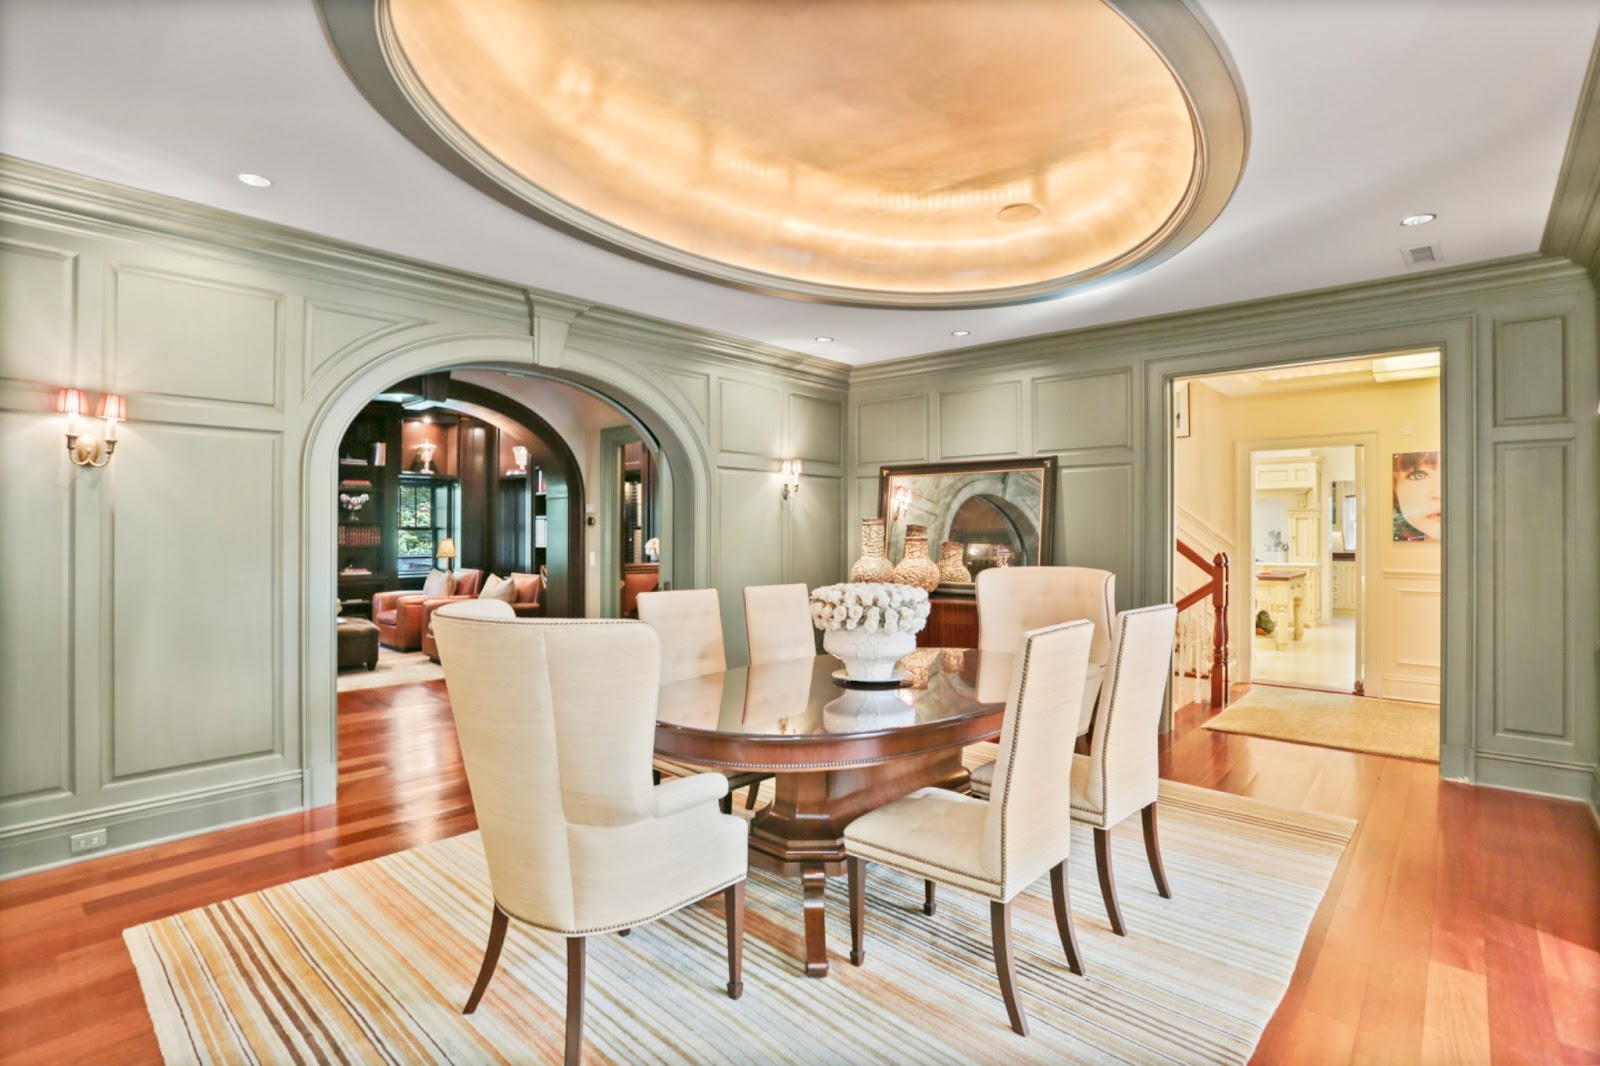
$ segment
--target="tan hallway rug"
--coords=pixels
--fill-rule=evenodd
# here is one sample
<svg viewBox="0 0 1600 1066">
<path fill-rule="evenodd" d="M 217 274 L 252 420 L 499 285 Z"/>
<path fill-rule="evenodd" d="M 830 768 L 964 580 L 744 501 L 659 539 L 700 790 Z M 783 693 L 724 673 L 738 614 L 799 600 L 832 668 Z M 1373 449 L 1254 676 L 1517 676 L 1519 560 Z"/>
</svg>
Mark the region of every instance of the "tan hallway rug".
<svg viewBox="0 0 1600 1066">
<path fill-rule="evenodd" d="M 831 972 L 824 980 L 803 977 L 799 889 L 790 883 L 753 870 L 749 881 L 743 999 L 727 1000 L 721 902 L 696 905 L 621 936 L 591 938 L 585 1017 L 586 1062 L 753 1063 L 1246 1062 L 1288 985 L 1306 932 L 1356 823 L 1347 819 L 1286 810 L 1208 790 L 1163 782 L 1160 831 L 1173 900 L 1157 897 L 1145 863 L 1137 818 L 1115 830 L 1113 847 L 1128 937 L 1110 934 L 1097 885 L 1090 836 L 1075 833 L 1069 869 L 1075 923 L 1089 976 L 1076 978 L 1066 968 L 1052 915 L 1048 877 L 1018 897 L 1012 920 L 1019 978 L 1032 1036 L 1011 1033 L 992 964 L 988 905 L 972 894 L 945 889 L 934 918 L 922 915 L 922 883 L 875 865 L 868 876 L 866 964 L 849 965 L 846 881 L 830 878 L 827 895 Z M 525 1063 L 559 1061 L 564 1019 L 565 953 L 557 938 L 513 923 L 493 982 L 474 1016 L 460 1014 L 482 956 L 492 903 L 479 836 L 472 833 L 130 928 L 124 933 L 167 1062 Z"/>
<path fill-rule="evenodd" d="M 343 670 L 338 673 L 336 686 L 337 692 L 343 692 L 444 679 L 443 667 L 434 662 L 422 651 L 398 652 L 381 647 L 377 669 L 372 671 L 356 668 Z"/>
<path fill-rule="evenodd" d="M 1333 748 L 1433 762 L 1439 762 L 1439 709 L 1434 705 L 1357 697 L 1352 695 L 1258 685 L 1203 725 L 1208 729 Z"/>
</svg>

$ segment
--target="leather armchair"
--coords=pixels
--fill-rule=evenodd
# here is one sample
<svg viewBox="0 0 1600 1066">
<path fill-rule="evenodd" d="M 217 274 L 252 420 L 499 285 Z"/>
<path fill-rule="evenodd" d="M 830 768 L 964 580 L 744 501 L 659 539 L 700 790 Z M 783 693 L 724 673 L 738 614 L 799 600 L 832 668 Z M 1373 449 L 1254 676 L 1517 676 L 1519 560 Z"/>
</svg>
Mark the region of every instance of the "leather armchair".
<svg viewBox="0 0 1600 1066">
<path fill-rule="evenodd" d="M 543 595 L 544 589 L 544 580 L 542 576 L 519 573 L 513 573 L 511 577 L 515 590 L 512 606 L 516 616 L 522 618 L 541 617 L 544 613 Z"/>
<path fill-rule="evenodd" d="M 380 642 L 398 651 L 412 651 L 421 647 L 424 631 L 423 604 L 428 597 L 417 591 L 394 590 L 375 594 L 372 603 L 372 619 L 378 625 Z"/>
</svg>

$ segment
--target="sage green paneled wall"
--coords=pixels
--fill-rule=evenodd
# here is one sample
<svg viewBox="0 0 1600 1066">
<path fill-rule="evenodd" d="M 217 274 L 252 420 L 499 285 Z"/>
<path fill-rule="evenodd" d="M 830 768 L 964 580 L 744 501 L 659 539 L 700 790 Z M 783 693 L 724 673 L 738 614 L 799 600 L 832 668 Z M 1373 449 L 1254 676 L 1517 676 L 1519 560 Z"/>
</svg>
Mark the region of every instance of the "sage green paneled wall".
<svg viewBox="0 0 1600 1066">
<path fill-rule="evenodd" d="M 1475 267 L 1160 318 L 862 368 L 851 374 L 849 527 L 878 512 L 877 479 L 881 464 L 1052 454 L 1060 461 L 1055 562 L 1114 570 L 1120 608 L 1166 600 L 1170 593 L 1169 381 L 1174 378 L 1274 364 L 1438 345 L 1444 351 L 1443 411 L 1447 528 L 1445 552 L 1443 771 L 1449 777 L 1600 801 L 1596 748 L 1600 725 L 1596 659 L 1600 624 L 1600 517 L 1597 513 L 1597 363 L 1594 292 L 1583 271 L 1564 259 L 1528 257 Z"/>
<path fill-rule="evenodd" d="M 0 480 L 0 579 L 0 874 L 67 861 L 70 833 L 107 826 L 113 850 L 333 799 L 336 743 L 333 652 L 335 446 L 349 415 L 384 385 L 420 370 L 471 363 L 536 370 L 612 394 L 664 439 L 675 496 L 667 545 L 677 586 L 718 586 L 735 659 L 742 655 L 744 584 L 834 579 L 842 565 L 845 381 L 843 368 L 419 264 L 15 161 L 0 160 L 0 432 L 7 473 Z M 80 470 L 67 462 L 54 390 L 67 385 L 126 394 L 131 415 L 109 468 Z M 803 492 L 788 503 L 780 497 L 780 460 L 798 455 L 807 464 Z"/>
</svg>

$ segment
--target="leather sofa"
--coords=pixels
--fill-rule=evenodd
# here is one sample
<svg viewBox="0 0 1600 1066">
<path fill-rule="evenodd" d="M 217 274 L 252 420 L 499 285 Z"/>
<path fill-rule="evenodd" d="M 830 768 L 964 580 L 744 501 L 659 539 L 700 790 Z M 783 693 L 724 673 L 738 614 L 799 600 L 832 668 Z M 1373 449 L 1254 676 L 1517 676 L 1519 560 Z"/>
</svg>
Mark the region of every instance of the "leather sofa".
<svg viewBox="0 0 1600 1066">
<path fill-rule="evenodd" d="M 543 579 L 537 575 L 514 574 L 513 579 L 517 592 L 511 604 L 516 616 L 524 618 L 542 616 L 544 608 L 542 601 Z M 422 605 L 422 627 L 421 650 L 434 662 L 440 662 L 439 655 L 433 632 L 433 615 L 438 608 L 450 603 L 476 598 L 479 591 L 475 582 L 470 595 L 456 595 L 446 598 L 437 598 L 424 601 Z"/>
</svg>

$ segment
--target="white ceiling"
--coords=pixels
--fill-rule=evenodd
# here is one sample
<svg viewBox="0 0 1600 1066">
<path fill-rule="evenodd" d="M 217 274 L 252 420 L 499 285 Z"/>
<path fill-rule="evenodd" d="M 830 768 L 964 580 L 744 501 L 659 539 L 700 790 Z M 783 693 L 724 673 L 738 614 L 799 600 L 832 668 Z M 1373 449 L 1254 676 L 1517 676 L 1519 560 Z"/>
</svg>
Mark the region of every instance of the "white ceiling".
<svg viewBox="0 0 1600 1066">
<path fill-rule="evenodd" d="M 1437 241 L 1446 266 L 1537 251 L 1600 15 L 1600 0 L 1204 0 L 1203 5 L 1233 55 L 1250 103 L 1253 142 L 1242 181 L 1231 203 L 1208 231 L 1174 258 L 1145 272 L 1051 300 L 1006 308 L 959 311 L 864 310 L 754 295 L 639 264 L 554 232 L 480 194 L 433 163 L 372 111 L 333 58 L 310 0 L 0 0 L 0 152 L 381 249 L 844 362 L 863 363 L 1406 273 L 1398 249 Z M 240 170 L 268 175 L 274 187 L 256 191 L 234 180 Z M 1402 230 L 1402 215 L 1437 211 L 1438 222 Z"/>
</svg>

